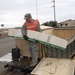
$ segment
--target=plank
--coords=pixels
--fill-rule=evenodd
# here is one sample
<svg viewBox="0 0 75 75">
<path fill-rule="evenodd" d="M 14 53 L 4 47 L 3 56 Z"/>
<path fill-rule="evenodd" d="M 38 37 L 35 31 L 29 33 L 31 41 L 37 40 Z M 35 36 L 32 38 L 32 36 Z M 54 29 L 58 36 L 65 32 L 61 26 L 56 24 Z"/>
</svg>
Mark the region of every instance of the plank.
<svg viewBox="0 0 75 75">
<path fill-rule="evenodd" d="M 49 58 L 46 58 L 42 59 L 42 60 L 35 68 L 31 73 L 31 74 L 38 75 L 74 75 L 74 68 L 75 64 L 74 61 L 73 61 L 69 59 L 59 59 Z"/>
<path fill-rule="evenodd" d="M 74 65 L 71 60 L 63 59 L 65 60 L 61 59 L 59 61 L 59 66 L 58 64 L 57 69 L 54 75 L 74 75 Z"/>
<path fill-rule="evenodd" d="M 57 68 L 56 64 L 57 66 L 59 62 L 58 63 L 57 59 L 51 59 L 49 58 L 45 59 L 46 58 L 42 59 L 42 60 L 37 67 L 33 70 L 31 74 L 33 74 L 38 75 L 36 74 L 41 75 L 54 75 L 55 72 Z"/>
<path fill-rule="evenodd" d="M 58 48 L 62 48 L 60 49 L 65 50 L 67 45 L 68 45 L 68 41 L 66 40 L 53 35 L 51 35 L 44 33 L 39 32 L 30 30 L 27 30 L 27 35 L 29 38 L 29 40 L 33 40 L 35 43 L 35 40 L 37 40 L 41 43 L 52 46 L 53 47 Z M 14 29 L 12 32 L 11 28 L 8 32 L 8 36 L 14 37 L 13 36 L 16 38 L 24 38 L 22 36 L 21 29 Z M 34 34 L 34 35 L 33 36 L 33 34 Z M 40 37 L 40 35 L 41 35 L 41 36 Z"/>
</svg>

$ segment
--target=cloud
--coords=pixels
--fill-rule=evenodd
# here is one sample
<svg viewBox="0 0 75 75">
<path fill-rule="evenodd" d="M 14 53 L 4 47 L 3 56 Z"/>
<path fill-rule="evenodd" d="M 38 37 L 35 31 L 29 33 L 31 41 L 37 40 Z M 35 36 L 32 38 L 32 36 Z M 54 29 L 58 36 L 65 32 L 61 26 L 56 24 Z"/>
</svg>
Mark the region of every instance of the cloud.
<svg viewBox="0 0 75 75">
<path fill-rule="evenodd" d="M 29 12 L 30 12 L 35 20 L 37 18 L 36 5 L 36 0 L 20 0 L 22 1 L 18 0 L 0 0 L 0 24 L 5 24 L 5 27 L 10 27 L 23 26 L 21 25 L 25 22 L 24 21 L 23 19 L 25 14 Z M 56 4 L 56 19 L 58 22 L 69 19 L 75 19 L 74 15 L 75 13 L 74 9 L 75 5 L 74 2 L 75 4 L 75 0 L 55 0 Z M 54 12 L 52 7 L 53 5 L 52 0 L 37 0 L 38 4 L 38 18 L 40 22 L 41 23 L 52 20 L 54 20 Z"/>
</svg>

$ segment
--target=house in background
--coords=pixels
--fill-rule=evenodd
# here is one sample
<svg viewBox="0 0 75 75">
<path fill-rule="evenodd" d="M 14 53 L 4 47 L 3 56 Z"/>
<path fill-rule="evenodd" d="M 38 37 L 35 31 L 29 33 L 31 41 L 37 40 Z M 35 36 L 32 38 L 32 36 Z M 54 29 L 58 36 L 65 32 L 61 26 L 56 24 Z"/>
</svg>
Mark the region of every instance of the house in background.
<svg viewBox="0 0 75 75">
<path fill-rule="evenodd" d="M 58 24 L 59 27 L 67 27 L 65 26 L 71 27 L 75 27 L 75 20 L 70 19 L 59 23 Z"/>
</svg>

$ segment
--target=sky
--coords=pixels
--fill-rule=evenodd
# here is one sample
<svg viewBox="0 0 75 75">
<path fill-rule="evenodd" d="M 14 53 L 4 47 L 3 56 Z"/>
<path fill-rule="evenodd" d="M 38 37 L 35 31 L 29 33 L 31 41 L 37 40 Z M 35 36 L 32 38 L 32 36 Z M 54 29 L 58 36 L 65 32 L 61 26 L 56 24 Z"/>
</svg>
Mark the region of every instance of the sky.
<svg viewBox="0 0 75 75">
<path fill-rule="evenodd" d="M 4 24 L 4 28 L 20 27 L 21 27 L 25 21 L 24 19 L 24 15 L 27 13 L 31 13 L 33 18 L 34 19 L 38 19 L 40 23 L 41 24 L 48 21 L 53 21 L 54 19 L 54 14 L 53 3 L 52 1 L 54 0 L 4 0 L 0 0 L 0 29 L 1 27 L 2 29 L 1 24 Z M 56 20 L 57 22 L 61 22 L 66 20 L 71 19 L 75 20 L 75 9 L 74 11 L 75 5 L 75 0 L 55 0 L 56 12 Z M 37 1 L 37 7 L 36 5 L 36 1 Z"/>
</svg>

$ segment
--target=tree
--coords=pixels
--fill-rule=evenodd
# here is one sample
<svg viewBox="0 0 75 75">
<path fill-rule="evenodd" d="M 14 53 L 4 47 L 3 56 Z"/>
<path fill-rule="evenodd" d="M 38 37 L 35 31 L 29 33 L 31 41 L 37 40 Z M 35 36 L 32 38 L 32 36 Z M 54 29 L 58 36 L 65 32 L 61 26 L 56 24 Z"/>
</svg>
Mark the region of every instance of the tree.
<svg viewBox="0 0 75 75">
<path fill-rule="evenodd" d="M 50 22 L 46 22 L 41 25 L 50 26 L 49 23 Z"/>
<path fill-rule="evenodd" d="M 57 21 L 49 21 L 51 22 L 47 22 L 43 23 L 43 25 L 48 26 L 56 27 L 57 25 Z"/>
<path fill-rule="evenodd" d="M 56 27 L 57 25 L 57 21 L 50 21 L 50 24 L 52 27 Z"/>
<path fill-rule="evenodd" d="M 1 24 L 2 29 L 4 26 L 4 24 Z"/>
</svg>

